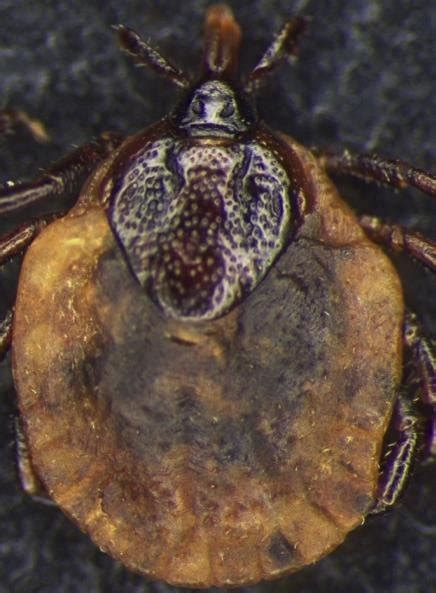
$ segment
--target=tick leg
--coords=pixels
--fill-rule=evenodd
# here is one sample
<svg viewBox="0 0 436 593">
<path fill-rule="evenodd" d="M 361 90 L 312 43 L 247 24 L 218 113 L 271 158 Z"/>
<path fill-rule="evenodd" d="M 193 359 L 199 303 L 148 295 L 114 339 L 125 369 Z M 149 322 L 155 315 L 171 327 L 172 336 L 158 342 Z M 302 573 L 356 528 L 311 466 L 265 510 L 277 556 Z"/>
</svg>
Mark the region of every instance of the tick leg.
<svg viewBox="0 0 436 593">
<path fill-rule="evenodd" d="M 391 248 L 397 251 L 403 251 L 422 262 L 427 267 L 433 271 L 436 271 L 436 243 L 425 238 L 418 233 L 411 232 L 398 225 L 392 225 L 382 222 L 379 218 L 370 216 L 362 216 L 360 219 L 360 224 L 369 236 L 375 241 Z"/>
<path fill-rule="evenodd" d="M 419 398 L 424 408 L 427 424 L 426 438 L 424 454 L 425 458 L 432 459 L 436 459 L 436 355 L 434 345 L 421 334 L 419 326 L 416 321 L 416 316 L 412 314 L 408 314 L 405 321 L 404 340 L 412 355 L 412 360 L 419 383 Z"/>
<path fill-rule="evenodd" d="M 318 150 L 314 150 L 314 154 L 318 157 L 321 165 L 328 171 L 334 173 L 350 175 L 362 178 L 368 181 L 372 181 L 398 188 L 404 188 L 409 186 L 414 187 L 431 196 L 436 197 L 436 176 L 426 171 L 414 167 L 407 163 L 400 160 L 387 160 L 375 154 L 363 155 L 354 155 L 346 151 L 339 155 Z"/>
<path fill-rule="evenodd" d="M 0 360 L 3 358 L 9 347 L 11 340 L 12 328 L 13 310 L 11 307 L 6 313 L 2 320 L 0 322 Z"/>
<path fill-rule="evenodd" d="M 19 418 L 15 418 L 16 449 L 17 461 L 17 466 L 21 484 L 24 491 L 33 498 L 41 502 L 48 504 L 54 504 L 38 477 L 33 467 L 26 442 L 23 429 Z"/>
<path fill-rule="evenodd" d="M 371 512 L 376 513 L 381 512 L 394 505 L 403 491 L 404 487 L 407 482 L 417 449 L 419 440 L 418 419 L 412 410 L 412 406 L 410 402 L 403 394 L 399 394 L 394 412 L 393 421 L 391 428 L 399 434 L 398 438 L 394 443 L 390 444 L 383 461 L 383 466 L 379 482 L 376 502 Z"/>
<path fill-rule="evenodd" d="M 47 217 L 23 224 L 12 232 L 0 239 L 0 266 L 6 263 L 25 249 L 39 233 L 54 217 Z"/>
<path fill-rule="evenodd" d="M 87 177 L 97 164 L 107 156 L 121 143 L 123 138 L 119 134 L 105 133 L 97 140 L 80 147 L 45 171 L 42 175 L 33 182 L 14 185 L 7 187 L 0 191 L 0 216 L 20 212 L 30 206 L 43 204 L 54 211 L 54 200 L 63 202 L 77 195 Z"/>
<path fill-rule="evenodd" d="M 384 458 L 377 495 L 377 500 L 371 512 L 375 513 L 380 512 L 392 506 L 403 492 L 417 455 L 422 459 L 436 459 L 436 360 L 429 341 L 424 338 L 421 334 L 414 315 L 408 314 L 405 321 L 404 332 L 404 341 L 406 349 L 410 357 L 410 371 L 406 381 L 408 393 L 400 393 L 395 407 L 391 428 L 397 436 L 389 446 Z"/>
<path fill-rule="evenodd" d="M 0 110 L 0 135 L 4 135 L 16 127 L 24 127 L 33 137 L 37 142 L 46 142 L 49 140 L 49 136 L 43 124 L 38 120 L 30 118 L 25 112 L 18 110 Z"/>
</svg>

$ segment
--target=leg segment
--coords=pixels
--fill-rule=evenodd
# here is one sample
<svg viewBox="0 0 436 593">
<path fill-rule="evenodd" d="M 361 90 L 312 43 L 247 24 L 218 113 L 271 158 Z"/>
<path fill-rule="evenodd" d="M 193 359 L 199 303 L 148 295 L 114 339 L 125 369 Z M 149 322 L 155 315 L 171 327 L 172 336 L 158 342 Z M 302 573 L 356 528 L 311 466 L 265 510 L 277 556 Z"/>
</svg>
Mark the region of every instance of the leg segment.
<svg viewBox="0 0 436 593">
<path fill-rule="evenodd" d="M 436 243 L 425 238 L 418 233 L 411 232 L 398 225 L 392 225 L 384 223 L 377 217 L 365 216 L 360 217 L 360 224 L 369 236 L 376 242 L 384 245 L 397 251 L 403 251 L 422 262 L 427 267 L 432 271 L 436 271 Z"/>
<path fill-rule="evenodd" d="M 77 149 L 68 156 L 51 167 L 41 176 L 33 182 L 9 186 L 0 192 L 0 216 L 7 214 L 19 212 L 32 205 L 48 204 L 48 208 L 54 209 L 53 200 L 64 201 L 78 194 L 86 178 L 99 162 L 111 153 L 122 141 L 122 137 L 117 134 L 110 134 L 106 133 L 94 142 L 89 143 Z"/>
<path fill-rule="evenodd" d="M 408 315 L 405 320 L 404 335 L 405 346 L 410 355 L 410 363 L 412 367 L 408 380 L 409 394 L 400 393 L 398 398 L 391 428 L 397 435 L 393 443 L 389 445 L 383 461 L 376 502 L 371 512 L 378 513 L 392 506 L 396 502 L 403 492 L 415 460 L 418 455 L 425 459 L 436 459 L 436 361 L 429 342 L 420 335 L 419 328 L 413 315 Z"/>
<path fill-rule="evenodd" d="M 53 505 L 54 503 L 49 497 L 45 489 L 34 470 L 29 453 L 26 442 L 22 425 L 18 416 L 15 420 L 16 447 L 17 463 L 17 467 L 22 488 L 29 495 L 36 500 L 43 503 Z"/>
<path fill-rule="evenodd" d="M 17 127 L 24 127 L 33 137 L 37 142 L 47 142 L 49 138 L 48 134 L 43 124 L 38 120 L 30 118 L 25 112 L 18 110 L 14 110 L 4 110 L 0 111 L 0 135 L 5 135 L 11 130 Z"/>
<path fill-rule="evenodd" d="M 6 263 L 25 249 L 41 231 L 52 219 L 54 217 L 49 217 L 26 223 L 16 229 L 11 233 L 5 236 L 0 239 L 0 266 Z"/>
<path fill-rule="evenodd" d="M 11 340 L 12 329 L 13 309 L 7 311 L 4 317 L 0 322 L 0 361 L 4 357 L 9 347 Z"/>
<path fill-rule="evenodd" d="M 406 345 L 411 351 L 413 364 L 419 379 L 420 395 L 420 399 L 426 410 L 428 419 L 427 425 L 425 449 L 424 453 L 426 458 L 432 458 L 436 459 L 436 357 L 433 344 L 422 336 L 414 315 L 410 314 L 406 317 L 405 326 L 404 337 Z"/>
<path fill-rule="evenodd" d="M 18 213 L 30 206 L 43 204 L 48 209 L 55 210 L 53 200 L 65 201 L 77 195 L 86 178 L 96 165 L 121 143 L 122 139 L 119 135 L 111 134 L 104 134 L 98 141 L 85 145 L 54 165 L 35 181 L 30 183 L 10 186 L 0 191 L 0 216 L 12 213 Z M 51 214 L 42 217 L 38 220 L 27 222 L 4 237 L 0 239 L 0 265 L 4 264 L 27 248 L 36 236 L 55 216 Z M 0 322 L 0 360 L 9 347 L 11 335 L 13 310 L 11 308 Z"/>
<path fill-rule="evenodd" d="M 294 16 L 286 23 L 268 48 L 258 63 L 249 75 L 245 84 L 244 89 L 247 93 L 252 93 L 257 90 L 265 79 L 266 75 L 283 62 L 298 55 L 301 40 L 307 29 L 308 17 Z"/>
<path fill-rule="evenodd" d="M 403 491 L 408 479 L 417 449 L 419 440 L 419 435 L 417 426 L 418 422 L 417 416 L 413 413 L 411 404 L 405 395 L 399 394 L 394 415 L 393 428 L 399 435 L 398 440 L 392 444 L 386 453 L 380 478 L 378 487 L 377 500 L 371 512 L 376 513 L 381 512 L 394 505 Z"/>
<path fill-rule="evenodd" d="M 362 178 L 368 181 L 372 181 L 398 188 L 404 188 L 409 186 L 414 187 L 432 196 L 436 197 L 436 176 L 423 170 L 414 167 L 409 164 L 399 160 L 387 160 L 375 154 L 365 155 L 354 155 L 345 150 L 342 154 L 334 154 L 318 150 L 314 150 L 314 154 L 318 157 L 321 165 L 328 171 L 334 173 L 350 175 Z"/>
</svg>

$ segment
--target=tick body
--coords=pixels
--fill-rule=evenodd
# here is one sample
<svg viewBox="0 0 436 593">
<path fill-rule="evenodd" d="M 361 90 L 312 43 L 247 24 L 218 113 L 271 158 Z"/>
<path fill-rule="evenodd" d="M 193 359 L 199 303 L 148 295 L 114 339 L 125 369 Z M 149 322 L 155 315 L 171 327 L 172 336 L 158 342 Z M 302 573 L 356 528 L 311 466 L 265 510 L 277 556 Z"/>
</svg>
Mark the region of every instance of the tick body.
<svg viewBox="0 0 436 593">
<path fill-rule="evenodd" d="M 329 553 L 371 512 L 389 506 L 400 492 L 420 436 L 410 403 L 398 399 L 405 351 L 420 367 L 418 394 L 430 411 L 427 448 L 434 449 L 434 361 L 429 344 L 413 331 L 413 321 L 407 321 L 399 278 L 389 259 L 364 231 L 361 223 L 339 196 L 326 171 L 329 167 L 400 185 L 409 183 L 435 195 L 435 177 L 405 165 L 343 156 L 316 155 L 291 138 L 258 122 L 252 102 L 256 87 L 285 54 L 295 53 L 305 20 L 296 18 L 288 22 L 240 91 L 236 70 L 240 31 L 229 9 L 219 5 L 207 11 L 203 72 L 194 84 L 128 29 L 119 27 L 119 40 L 126 51 L 189 90 L 173 114 L 129 139 L 104 138 L 104 155 L 75 154 L 72 163 L 97 161 L 73 208 L 38 234 L 28 249 L 22 267 L 13 323 L 14 377 L 31 464 L 47 493 L 99 546 L 133 570 L 152 578 L 194 587 L 242 585 L 296 571 Z M 403 232 L 403 248 L 434 269 L 435 247 L 428 240 Z M 380 479 L 384 439 L 398 401 L 397 440 Z M 24 198 L 20 189 L 2 195 L 3 208 L 21 208 Z M 366 230 L 381 240 L 375 224 L 366 221 Z"/>
</svg>

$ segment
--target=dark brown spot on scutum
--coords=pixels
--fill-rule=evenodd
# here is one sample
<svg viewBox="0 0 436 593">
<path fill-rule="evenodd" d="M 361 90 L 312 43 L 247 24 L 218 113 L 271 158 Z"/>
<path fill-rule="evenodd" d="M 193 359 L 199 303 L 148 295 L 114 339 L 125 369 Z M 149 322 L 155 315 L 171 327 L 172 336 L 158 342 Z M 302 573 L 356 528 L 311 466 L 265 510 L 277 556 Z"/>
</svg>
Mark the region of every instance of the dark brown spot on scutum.
<svg viewBox="0 0 436 593">
<path fill-rule="evenodd" d="M 271 537 L 269 545 L 267 549 L 270 556 L 278 566 L 285 566 L 291 563 L 295 557 L 296 553 L 296 549 L 294 545 L 288 541 L 281 531 L 277 530 Z"/>
<path fill-rule="evenodd" d="M 223 197 L 218 188 L 224 177 L 221 171 L 204 167 L 198 167 L 193 169 L 188 183 L 180 193 L 180 200 L 184 205 L 176 224 L 165 233 L 160 233 L 157 238 L 158 254 L 150 260 L 150 268 L 155 270 L 154 274 L 157 279 L 152 291 L 165 295 L 174 308 L 187 315 L 195 311 L 202 311 L 210 308 L 210 301 L 218 284 L 222 281 L 224 274 L 224 263 L 219 251 L 218 234 L 224 219 Z M 216 177 L 216 182 L 211 184 L 212 177 Z"/>
</svg>

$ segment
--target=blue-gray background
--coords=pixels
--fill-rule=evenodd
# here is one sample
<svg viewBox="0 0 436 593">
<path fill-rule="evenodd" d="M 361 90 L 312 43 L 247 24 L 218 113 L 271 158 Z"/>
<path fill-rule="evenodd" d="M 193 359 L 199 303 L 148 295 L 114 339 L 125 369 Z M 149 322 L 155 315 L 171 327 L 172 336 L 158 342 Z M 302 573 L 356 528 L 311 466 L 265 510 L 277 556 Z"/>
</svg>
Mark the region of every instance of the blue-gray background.
<svg viewBox="0 0 436 593">
<path fill-rule="evenodd" d="M 435 6 L 427 0 L 360 0 L 338 1 L 257 0 L 231 3 L 244 29 L 243 67 L 253 65 L 283 21 L 296 11 L 314 18 L 296 67 L 282 67 L 259 97 L 261 115 L 272 126 L 285 131 L 307 145 L 378 152 L 436 170 L 436 103 L 434 43 L 436 36 Z M 0 0 L 0 106 L 19 107 L 44 120 L 52 136 L 52 144 L 40 147 L 21 134 L 0 141 L 0 180 L 34 177 L 39 168 L 106 129 L 131 133 L 161 117 L 175 101 L 172 85 L 145 71 L 136 69 L 116 48 L 110 26 L 121 22 L 133 27 L 184 68 L 196 67 L 201 47 L 202 16 L 208 1 L 87 0 L 65 3 L 52 0 L 31 4 L 23 0 Z M 34 502 L 21 493 L 14 465 L 13 430 L 14 397 L 7 361 L 0 368 L 0 593 L 139 593 L 176 590 L 128 573 L 123 567 L 99 552 L 58 510 Z M 417 472 L 402 505 L 393 512 L 367 521 L 366 525 L 351 534 L 343 546 L 327 558 L 293 576 L 246 591 L 305 593 L 429 593 L 436 590 L 436 468 L 428 465 Z M 340 188 L 359 211 L 376 213 L 436 237 L 436 209 L 434 201 L 413 191 L 395 193 L 359 182 L 340 182 Z M 435 276 L 399 257 L 395 261 L 400 267 L 409 304 L 418 311 L 429 332 L 436 334 Z M 9 299 L 11 274 L 2 274 L 0 288 L 3 301 Z"/>
</svg>

